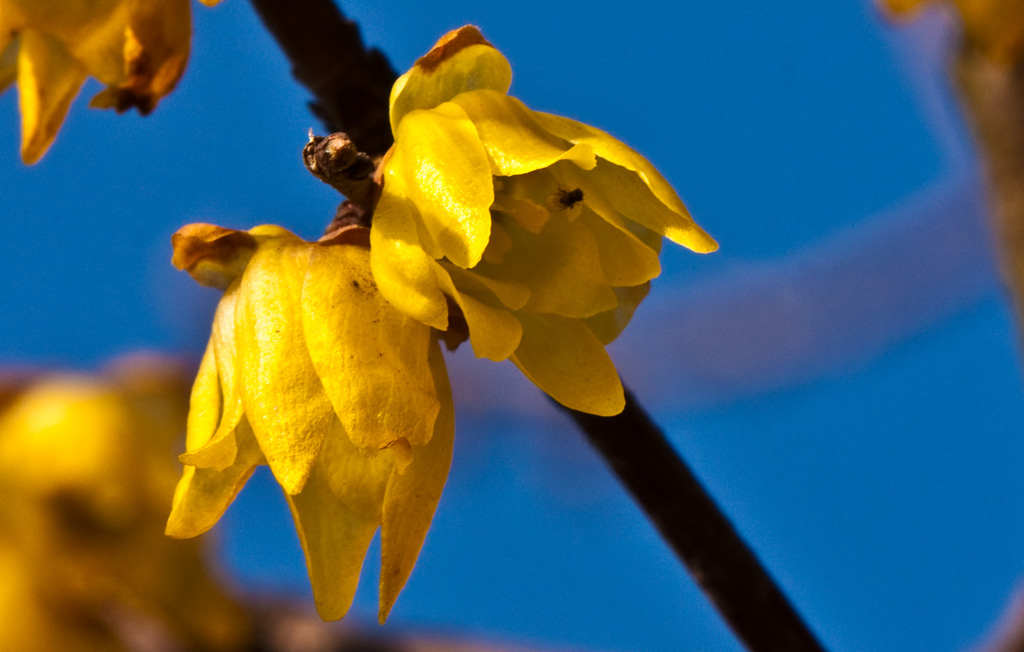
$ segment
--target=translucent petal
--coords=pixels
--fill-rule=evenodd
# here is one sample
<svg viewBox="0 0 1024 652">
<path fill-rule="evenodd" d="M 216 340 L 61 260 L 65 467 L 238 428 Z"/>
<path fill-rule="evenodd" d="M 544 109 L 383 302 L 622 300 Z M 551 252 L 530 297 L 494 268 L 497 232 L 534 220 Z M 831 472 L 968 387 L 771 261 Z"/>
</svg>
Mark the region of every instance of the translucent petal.
<svg viewBox="0 0 1024 652">
<path fill-rule="evenodd" d="M 447 302 L 439 288 L 436 273 L 436 262 L 420 248 L 418 236 L 412 208 L 404 197 L 388 190 L 386 186 L 375 210 L 371 232 L 371 269 L 379 290 L 386 299 L 404 313 L 439 330 L 447 330 L 448 320 Z"/>
<path fill-rule="evenodd" d="M 506 94 L 511 83 L 511 67 L 503 55 L 486 41 L 474 26 L 465 26 L 442 37 L 430 52 L 419 60 L 413 68 L 397 80 L 392 89 L 390 100 L 390 118 L 393 133 L 397 134 L 399 124 L 408 113 L 417 109 L 431 109 L 450 100 L 461 93 L 479 89 L 489 89 Z"/>
<path fill-rule="evenodd" d="M 220 419 L 221 405 L 221 393 L 212 338 L 202 358 L 191 393 L 186 433 L 186 450 L 193 450 L 205 445 L 213 437 Z"/>
<path fill-rule="evenodd" d="M 243 419 L 230 436 L 237 437 L 236 441 L 238 453 L 231 465 L 223 470 L 201 469 L 187 465 L 175 491 L 172 508 L 165 531 L 169 537 L 186 538 L 196 536 L 210 529 L 220 518 L 251 475 L 257 465 L 263 462 L 264 458 L 247 422 Z"/>
<path fill-rule="evenodd" d="M 506 360 L 518 346 L 522 332 L 522 328 L 518 320 L 506 309 L 499 306 L 489 305 L 487 301 L 475 297 L 470 293 L 461 292 L 446 272 L 438 275 L 443 290 L 460 306 L 469 329 L 471 345 L 476 356 L 497 361 Z"/>
<path fill-rule="evenodd" d="M 27 165 L 37 162 L 52 144 L 72 102 L 85 80 L 87 74 L 59 42 L 37 30 L 26 29 L 21 34 L 18 64 L 19 95 L 22 120 L 22 159 Z"/>
<path fill-rule="evenodd" d="M 464 270 L 449 264 L 442 263 L 442 265 L 459 291 L 477 298 L 488 295 L 495 297 L 505 306 L 513 310 L 518 310 L 524 307 L 530 298 L 530 289 L 525 285 L 517 281 L 508 281 L 494 279 L 483 274 L 476 270 Z"/>
<path fill-rule="evenodd" d="M 294 494 L 301 490 L 320 450 L 334 413 L 309 356 L 302 327 L 301 294 L 312 246 L 292 237 L 271 238 L 261 243 L 242 276 L 236 312 L 236 345 L 241 363 L 242 389 L 245 411 L 257 440 L 276 478 L 287 493 Z"/>
<path fill-rule="evenodd" d="M 408 198 L 417 208 L 422 222 L 445 257 L 461 267 L 472 267 L 478 263 L 488 242 L 491 222 L 489 209 L 494 197 L 490 163 L 473 125 L 463 110 L 453 103 L 447 103 L 428 111 L 413 111 L 404 118 L 396 134 L 396 143 L 391 158 L 386 164 L 386 184 L 399 177 Z"/>
<path fill-rule="evenodd" d="M 367 457 L 351 444 L 344 432 L 333 430 L 321 460 L 315 466 L 302 492 L 297 495 L 287 496 L 305 556 L 318 613 L 325 621 L 341 619 L 351 606 L 367 549 L 381 523 L 382 506 L 386 484 L 391 472 L 391 456 L 385 451 L 373 458 Z"/>
<path fill-rule="evenodd" d="M 302 294 L 303 324 L 310 357 L 337 415 L 356 447 L 377 451 L 404 437 L 412 445 L 424 444 L 430 437 L 439 407 L 427 361 L 431 328 L 399 312 L 378 291 L 370 270 L 370 253 L 366 248 L 352 245 L 314 246 Z"/>
<path fill-rule="evenodd" d="M 616 340 L 628 324 L 640 302 L 646 297 L 650 288 L 650 283 L 645 283 L 641 285 L 630 287 L 618 287 L 614 288 L 619 303 L 614 309 L 600 313 L 586 319 L 585 323 L 605 346 Z"/>
<path fill-rule="evenodd" d="M 393 474 L 388 484 L 384 499 L 381 535 L 382 559 L 379 618 L 383 624 L 412 571 L 430 525 L 450 469 L 454 436 L 454 411 L 449 383 L 440 347 L 434 342 L 430 351 L 430 364 L 441 409 L 434 426 L 433 436 L 426 446 L 413 448 L 413 462 L 401 473 Z"/>
<path fill-rule="evenodd" d="M 570 221 L 561 214 L 555 214 L 542 233 L 535 235 L 513 225 L 507 227 L 515 244 L 501 265 L 482 263 L 479 268 L 481 273 L 503 280 L 513 280 L 525 284 L 530 290 L 531 294 L 525 306 L 526 310 L 556 314 L 568 317 L 586 317 L 615 307 L 616 299 L 601 265 L 599 247 L 590 229 L 579 221 Z"/>
<path fill-rule="evenodd" d="M 592 233 L 597 245 L 601 266 L 610 285 L 618 287 L 640 285 L 658 276 L 661 270 L 658 253 L 630 231 L 622 221 L 610 222 L 599 216 L 584 205 L 580 220 Z"/>
<path fill-rule="evenodd" d="M 602 344 L 590 329 L 581 321 L 552 315 L 521 314 L 520 318 L 524 328 L 522 342 L 511 359 L 526 377 L 560 403 L 573 409 L 601 416 L 610 416 L 620 413 L 624 407 L 624 394 L 620 379 Z"/>
<path fill-rule="evenodd" d="M 212 328 L 211 345 L 218 375 L 222 411 L 214 435 L 200 446 L 187 446 L 187 452 L 178 458 L 182 463 L 198 467 L 221 470 L 233 463 L 237 450 L 234 433 L 235 428 L 244 415 L 244 409 L 239 376 L 240 372 L 235 337 L 235 321 L 240 284 L 236 282 L 227 289 L 217 307 Z"/>
<path fill-rule="evenodd" d="M 504 176 L 519 175 L 548 166 L 565 157 L 571 149 L 573 158 L 580 158 L 581 167 L 594 166 L 594 150 L 589 147 L 574 149 L 574 145 L 548 131 L 533 117 L 533 113 L 519 100 L 491 90 L 481 90 L 460 94 L 452 100 L 464 110 L 476 128 L 480 139 L 491 161 L 494 174 Z"/>
<path fill-rule="evenodd" d="M 707 253 L 717 249 L 717 243 L 696 224 L 674 190 L 649 161 L 624 144 L 605 133 L 587 125 L 562 117 L 534 111 L 535 118 L 552 133 L 573 143 L 584 143 L 592 146 L 599 157 L 608 163 L 599 161 L 590 178 L 592 184 L 603 189 L 608 197 L 624 215 L 699 253 Z"/>
</svg>

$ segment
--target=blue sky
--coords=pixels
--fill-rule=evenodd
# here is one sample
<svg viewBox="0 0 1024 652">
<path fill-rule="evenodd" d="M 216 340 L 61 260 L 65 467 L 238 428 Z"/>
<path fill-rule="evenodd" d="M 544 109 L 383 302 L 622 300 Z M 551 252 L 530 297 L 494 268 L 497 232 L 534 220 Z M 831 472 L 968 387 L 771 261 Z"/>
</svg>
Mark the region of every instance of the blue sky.
<svg viewBox="0 0 1024 652">
<path fill-rule="evenodd" d="M 707 257 L 666 245 L 662 278 L 613 352 L 624 378 L 647 404 L 831 650 L 960 651 L 983 638 L 1024 572 L 1024 404 L 1016 334 L 991 256 L 980 173 L 945 75 L 942 47 L 948 31 L 940 15 L 899 30 L 883 22 L 870 2 L 700 2 L 574 3 L 551 0 L 515 4 L 358 1 L 341 5 L 402 71 L 447 29 L 475 23 L 513 62 L 513 93 L 533 107 L 601 126 L 649 157 L 676 187 L 698 220 L 723 246 Z M 308 129 L 317 126 L 285 62 L 245 2 L 226 0 L 214 10 L 196 6 L 194 54 L 182 84 L 149 118 L 87 110 L 81 97 L 50 153 L 32 169 L 19 164 L 15 92 L 0 99 L 0 188 L 6 237 L 1 245 L 0 363 L 95 368 L 114 355 L 145 348 L 197 357 L 218 295 L 169 267 L 169 235 L 184 223 L 203 220 L 241 228 L 272 221 L 314 238 L 334 211 L 335 193 L 306 174 L 298 157 Z M 477 361 L 464 350 L 451 358 L 458 417 L 455 465 L 422 558 L 387 627 L 424 627 L 510 642 L 577 649 L 717 652 L 739 649 L 674 559 L 573 429 L 509 366 Z M 277 489 L 267 474 L 257 474 L 219 528 L 221 557 L 234 581 L 248 590 L 308 596 L 301 555 Z M 376 599 L 371 555 L 353 617 L 371 619 Z"/>
</svg>

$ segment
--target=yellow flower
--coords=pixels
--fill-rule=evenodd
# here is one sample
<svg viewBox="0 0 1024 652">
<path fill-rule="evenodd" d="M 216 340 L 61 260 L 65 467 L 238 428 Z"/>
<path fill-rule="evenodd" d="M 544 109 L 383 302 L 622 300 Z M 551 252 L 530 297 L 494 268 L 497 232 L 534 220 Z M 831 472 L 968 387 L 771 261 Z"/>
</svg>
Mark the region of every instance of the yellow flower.
<svg viewBox="0 0 1024 652">
<path fill-rule="evenodd" d="M 191 29 L 189 0 L 0 0 L 0 94 L 14 81 L 18 81 L 22 119 L 22 159 L 30 164 L 39 160 L 53 142 L 71 103 L 88 76 L 93 76 L 108 87 L 93 98 L 91 105 L 102 108 L 115 108 L 119 113 L 135 106 L 143 114 L 149 113 L 161 98 L 172 90 L 182 73 L 188 57 Z M 215 5 L 220 0 L 202 0 L 207 5 Z"/>
<path fill-rule="evenodd" d="M 174 264 L 202 284 L 226 289 L 215 316 L 211 338 L 192 391 L 183 473 L 167 528 L 170 536 L 187 537 L 203 532 L 216 522 L 258 464 L 267 463 L 285 492 L 302 542 L 319 614 L 326 620 L 340 619 L 351 605 L 366 549 L 379 526 L 381 530 L 380 618 L 383 622 L 412 570 L 446 480 L 452 453 L 454 419 L 447 377 L 437 340 L 428 327 L 398 312 L 380 296 L 370 271 L 366 229 L 350 226 L 328 243 L 307 243 L 280 227 L 262 226 L 246 232 L 201 224 L 186 226 L 174 235 Z"/>
<path fill-rule="evenodd" d="M 140 360 L 121 364 L 101 376 L 49 375 L 27 381 L 0 405 L 0 650 L 95 650 L 123 650 L 107 618 L 114 608 L 133 618 L 156 620 L 186 648 L 236 650 L 247 644 L 249 624 L 241 609 L 219 590 L 204 567 L 202 541 L 185 544 L 165 538 L 163 524 L 178 475 L 169 455 L 184 432 L 187 403 L 187 378 L 164 360 Z"/>
<path fill-rule="evenodd" d="M 1024 4 L 1019 0 L 951 0 L 959 13 L 964 27 L 964 36 L 967 42 L 982 51 L 990 58 L 1001 63 L 1013 63 L 1021 60 L 1024 55 Z M 934 3 L 934 0 L 880 0 L 888 9 L 897 14 L 908 14 L 918 11 L 922 5 Z"/>
<path fill-rule="evenodd" d="M 622 385 L 604 346 L 619 335 L 660 269 L 658 257 L 662 235 L 697 252 L 712 252 L 718 245 L 692 219 L 673 189 L 647 160 L 611 136 L 573 120 L 534 111 L 507 94 L 512 74 L 507 60 L 470 25 L 447 34 L 394 85 L 389 106 L 395 142 L 380 170 L 383 191 L 373 214 L 370 264 L 382 294 L 402 311 L 440 330 L 466 329 L 476 356 L 497 360 L 511 359 L 529 379 L 565 406 L 602 416 L 619 413 L 624 405 Z"/>
</svg>

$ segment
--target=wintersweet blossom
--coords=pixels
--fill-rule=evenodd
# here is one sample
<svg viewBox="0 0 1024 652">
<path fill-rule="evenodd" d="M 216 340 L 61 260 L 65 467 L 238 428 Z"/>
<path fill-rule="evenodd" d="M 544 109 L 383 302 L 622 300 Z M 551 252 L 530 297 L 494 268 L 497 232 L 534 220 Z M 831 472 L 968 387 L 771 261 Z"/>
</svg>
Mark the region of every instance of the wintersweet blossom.
<svg viewBox="0 0 1024 652">
<path fill-rule="evenodd" d="M 88 76 L 94 77 L 108 86 L 91 101 L 92 106 L 123 111 L 134 107 L 146 115 L 175 86 L 187 62 L 191 35 L 190 0 L 0 0 L 0 94 L 14 82 L 18 82 L 22 120 L 22 158 L 27 164 L 37 162 L 52 143 L 73 100 Z M 220 0 L 200 0 L 211 7 Z"/>
<path fill-rule="evenodd" d="M 1002 63 L 1012 63 L 1020 61 L 1024 54 L 1024 4 L 1019 0 L 952 0 L 949 4 L 953 5 L 961 17 L 966 41 L 982 51 L 993 60 Z M 927 4 L 939 4 L 934 0 L 881 0 L 882 4 L 897 15 L 912 14 Z"/>
<path fill-rule="evenodd" d="M 380 619 L 384 621 L 415 563 L 448 474 L 454 434 L 454 417 L 447 377 L 437 338 L 426 326 L 392 308 L 379 293 L 371 273 L 366 228 L 346 228 L 328 242 L 308 243 L 278 226 L 260 226 L 246 232 L 195 223 L 180 230 L 173 238 L 175 266 L 188 271 L 199 283 L 225 290 L 214 319 L 211 338 L 193 386 L 187 432 L 187 451 L 180 459 L 185 465 L 166 530 L 172 537 L 190 537 L 205 531 L 216 522 L 258 464 L 267 463 L 288 499 L 305 554 L 318 611 L 325 620 L 340 619 L 350 608 L 365 553 L 378 527 L 381 531 Z"/>
<path fill-rule="evenodd" d="M 564 405 L 601 416 L 620 413 L 625 402 L 620 379 L 604 347 L 619 335 L 660 269 L 658 257 L 662 236 L 698 252 L 712 252 L 718 245 L 694 222 L 674 190 L 647 160 L 608 134 L 570 119 L 534 111 L 507 93 L 511 80 L 510 64 L 473 26 L 467 26 L 447 34 L 394 85 L 390 100 L 390 116 L 395 142 L 378 171 L 383 190 L 373 214 L 370 263 L 381 293 L 403 312 L 441 331 L 466 330 L 475 355 L 497 361 L 509 359 L 534 383 Z"/>
<path fill-rule="evenodd" d="M 248 643 L 249 624 L 242 610 L 216 586 L 203 563 L 203 541 L 175 542 L 163 536 L 163 524 L 178 474 L 170 454 L 184 434 L 188 392 L 187 377 L 166 360 L 141 358 L 123 362 L 102 375 L 49 374 L 8 385 L 0 394 L 0 649 L 30 652 L 113 652 L 126 649 L 108 618 L 116 611 L 129 618 L 156 622 L 184 649 L 239 650 Z"/>
</svg>

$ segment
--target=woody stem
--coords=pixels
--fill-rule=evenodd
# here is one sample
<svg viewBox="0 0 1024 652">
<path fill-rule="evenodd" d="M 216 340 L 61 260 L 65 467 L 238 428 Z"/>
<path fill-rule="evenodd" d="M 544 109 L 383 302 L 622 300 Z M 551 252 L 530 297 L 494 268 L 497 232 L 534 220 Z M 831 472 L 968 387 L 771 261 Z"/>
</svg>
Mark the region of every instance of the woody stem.
<svg viewBox="0 0 1024 652">
<path fill-rule="evenodd" d="M 625 411 L 613 417 L 599 417 L 565 408 L 674 551 L 738 638 L 751 652 L 820 652 L 824 650 L 762 565 L 660 430 L 627 389 Z"/>
</svg>

